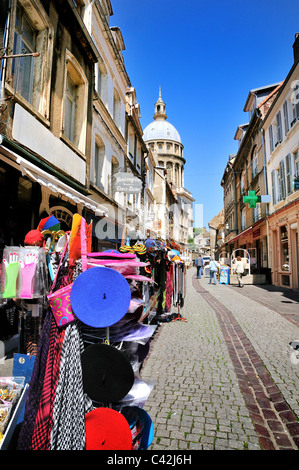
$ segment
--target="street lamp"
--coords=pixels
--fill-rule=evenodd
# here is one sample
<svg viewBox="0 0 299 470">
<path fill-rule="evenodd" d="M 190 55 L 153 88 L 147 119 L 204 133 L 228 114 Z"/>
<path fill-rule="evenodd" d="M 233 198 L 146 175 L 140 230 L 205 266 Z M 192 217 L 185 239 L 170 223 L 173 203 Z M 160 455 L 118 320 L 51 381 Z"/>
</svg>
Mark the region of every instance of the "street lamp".
<svg viewBox="0 0 299 470">
<path fill-rule="evenodd" d="M 235 231 L 235 229 L 230 230 L 232 229 L 229 228 L 229 224 L 228 221 L 225 225 L 225 227 L 226 231 L 230 233 Z"/>
</svg>

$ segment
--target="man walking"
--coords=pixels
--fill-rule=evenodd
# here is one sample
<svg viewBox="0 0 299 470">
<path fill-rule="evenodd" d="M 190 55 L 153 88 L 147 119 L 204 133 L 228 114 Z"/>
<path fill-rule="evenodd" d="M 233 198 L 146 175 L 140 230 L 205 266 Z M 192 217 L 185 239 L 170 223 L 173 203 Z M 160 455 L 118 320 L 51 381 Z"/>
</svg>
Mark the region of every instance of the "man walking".
<svg viewBox="0 0 299 470">
<path fill-rule="evenodd" d="M 199 255 L 195 260 L 195 265 L 197 268 L 197 278 L 200 279 L 201 279 L 201 277 L 203 266 L 203 259 L 200 254 Z"/>
</svg>

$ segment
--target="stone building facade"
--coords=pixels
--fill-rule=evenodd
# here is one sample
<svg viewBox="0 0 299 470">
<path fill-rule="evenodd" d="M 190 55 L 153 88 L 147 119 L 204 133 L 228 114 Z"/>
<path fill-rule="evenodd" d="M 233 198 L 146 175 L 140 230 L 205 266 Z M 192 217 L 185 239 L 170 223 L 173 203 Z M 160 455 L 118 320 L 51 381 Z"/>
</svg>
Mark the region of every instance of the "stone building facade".
<svg viewBox="0 0 299 470">
<path fill-rule="evenodd" d="M 188 250 L 188 238 L 193 238 L 193 233 L 192 229 L 193 221 L 193 209 L 192 205 L 194 201 L 191 193 L 184 188 L 184 166 L 186 162 L 183 153 L 184 147 L 177 129 L 167 120 L 166 109 L 166 105 L 161 96 L 161 88 L 159 91 L 159 97 L 155 105 L 154 121 L 147 125 L 144 130 L 143 138 L 148 148 L 152 153 L 156 164 L 155 199 L 163 205 L 167 202 L 166 208 L 162 208 L 163 215 L 158 215 L 158 225 L 161 221 L 161 235 L 167 239 L 171 239 L 179 244 L 183 251 Z"/>
</svg>

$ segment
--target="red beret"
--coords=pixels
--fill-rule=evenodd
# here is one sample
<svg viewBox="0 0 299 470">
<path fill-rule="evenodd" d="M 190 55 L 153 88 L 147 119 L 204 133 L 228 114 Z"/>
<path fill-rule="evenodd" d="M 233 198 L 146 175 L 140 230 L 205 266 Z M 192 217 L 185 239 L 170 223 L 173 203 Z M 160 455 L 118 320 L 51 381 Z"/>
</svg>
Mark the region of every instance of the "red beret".
<svg viewBox="0 0 299 470">
<path fill-rule="evenodd" d="M 45 241 L 43 236 L 39 230 L 30 230 L 26 235 L 24 241 L 25 245 L 29 245 L 32 246 L 36 245 L 37 246 L 43 246 L 44 242 Z"/>
<path fill-rule="evenodd" d="M 86 414 L 85 419 L 86 445 L 86 450 L 132 450 L 132 436 L 129 424 L 126 418 L 122 414 L 115 410 L 110 408 L 106 408 L 97 408 Z"/>
</svg>

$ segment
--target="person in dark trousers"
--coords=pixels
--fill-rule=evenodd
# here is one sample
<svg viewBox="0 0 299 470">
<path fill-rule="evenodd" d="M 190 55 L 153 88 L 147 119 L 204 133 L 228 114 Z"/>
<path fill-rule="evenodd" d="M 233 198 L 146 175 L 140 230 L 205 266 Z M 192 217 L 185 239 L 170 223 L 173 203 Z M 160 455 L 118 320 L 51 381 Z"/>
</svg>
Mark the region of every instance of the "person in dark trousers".
<svg viewBox="0 0 299 470">
<path fill-rule="evenodd" d="M 201 279 L 202 272 L 203 266 L 203 259 L 200 254 L 195 260 L 195 265 L 197 268 L 197 278 L 200 279 Z"/>
</svg>

